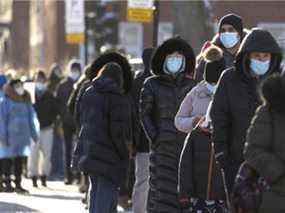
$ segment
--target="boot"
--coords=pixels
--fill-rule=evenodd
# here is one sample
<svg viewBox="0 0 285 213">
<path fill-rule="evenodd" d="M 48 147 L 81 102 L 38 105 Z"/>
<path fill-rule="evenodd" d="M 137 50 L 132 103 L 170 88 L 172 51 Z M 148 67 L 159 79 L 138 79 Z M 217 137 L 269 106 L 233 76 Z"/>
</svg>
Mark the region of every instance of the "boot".
<svg viewBox="0 0 285 213">
<path fill-rule="evenodd" d="M 3 182 L 3 192 L 8 192 L 6 193 L 14 192 L 14 188 L 12 187 L 10 178 L 6 178 Z"/>
<path fill-rule="evenodd" d="M 65 176 L 64 183 L 66 185 L 71 185 L 73 183 L 73 179 L 72 174 L 70 171 L 67 171 Z"/>
<path fill-rule="evenodd" d="M 21 194 L 29 194 L 29 191 L 23 188 L 20 183 L 16 183 L 15 192 Z"/>
<path fill-rule="evenodd" d="M 47 187 L 46 181 L 47 177 L 44 175 L 45 176 L 41 176 L 41 183 L 43 187 Z"/>
<path fill-rule="evenodd" d="M 4 188 L 4 182 L 1 176 L 0 177 L 0 192 L 3 192 Z"/>
<path fill-rule="evenodd" d="M 33 187 L 38 188 L 37 179 L 37 177 L 35 176 L 32 177 Z"/>
</svg>

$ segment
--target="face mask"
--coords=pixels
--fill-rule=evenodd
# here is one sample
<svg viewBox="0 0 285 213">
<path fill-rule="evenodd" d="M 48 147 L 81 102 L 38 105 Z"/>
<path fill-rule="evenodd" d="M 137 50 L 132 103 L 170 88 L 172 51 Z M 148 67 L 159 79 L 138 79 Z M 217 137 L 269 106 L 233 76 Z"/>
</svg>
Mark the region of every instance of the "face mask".
<svg viewBox="0 0 285 213">
<path fill-rule="evenodd" d="M 207 89 L 212 93 L 210 94 L 214 94 L 217 88 L 217 85 L 213 85 L 208 83 L 206 85 Z"/>
<path fill-rule="evenodd" d="M 250 67 L 253 72 L 257 75 L 263 75 L 267 73 L 269 69 L 270 65 L 270 60 L 264 61 L 262 61 L 254 59 L 250 59 Z"/>
<path fill-rule="evenodd" d="M 175 74 L 184 70 L 184 57 L 178 56 L 169 56 L 168 58 L 167 56 L 165 63 L 165 67 L 168 73 L 173 74 Z"/>
<path fill-rule="evenodd" d="M 226 33 L 221 33 L 220 36 L 220 40 L 226 49 L 227 48 L 231 48 L 235 46 L 238 42 L 239 41 L 238 34 L 239 33 L 233 32 L 224 32 Z"/>
<path fill-rule="evenodd" d="M 39 91 L 45 91 L 46 89 L 46 84 L 45 84 L 41 82 L 36 82 L 36 89 Z"/>
<path fill-rule="evenodd" d="M 21 96 L 23 95 L 25 91 L 23 87 L 16 87 L 15 90 L 18 95 Z"/>
<path fill-rule="evenodd" d="M 78 71 L 74 72 L 72 70 L 72 73 L 71 71 L 69 76 L 73 81 L 77 81 L 79 79 L 80 75 L 80 73 Z"/>
</svg>

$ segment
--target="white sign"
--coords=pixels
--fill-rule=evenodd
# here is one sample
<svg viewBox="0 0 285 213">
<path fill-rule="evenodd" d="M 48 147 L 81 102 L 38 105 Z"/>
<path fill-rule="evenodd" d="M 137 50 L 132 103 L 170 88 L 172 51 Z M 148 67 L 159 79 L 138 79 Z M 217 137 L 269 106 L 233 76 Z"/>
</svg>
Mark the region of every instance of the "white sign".
<svg viewBox="0 0 285 213">
<path fill-rule="evenodd" d="M 65 26 L 67 42 L 70 43 L 83 43 L 84 41 L 85 22 L 84 1 L 85 0 L 65 0 Z"/>
<path fill-rule="evenodd" d="M 169 22 L 161 22 L 159 23 L 158 38 L 158 44 L 161 44 L 166 40 L 173 37 L 173 32 L 174 30 L 173 23 Z"/>
<path fill-rule="evenodd" d="M 143 27 L 141 23 L 137 23 L 121 22 L 119 25 L 119 35 L 120 47 L 121 45 L 124 50 L 125 48 L 126 53 L 131 55 L 133 57 L 141 57 L 142 50 L 143 46 Z"/>
<path fill-rule="evenodd" d="M 136 8 L 147 9 L 151 9 L 153 6 L 153 0 L 128 0 L 128 8 Z"/>
</svg>

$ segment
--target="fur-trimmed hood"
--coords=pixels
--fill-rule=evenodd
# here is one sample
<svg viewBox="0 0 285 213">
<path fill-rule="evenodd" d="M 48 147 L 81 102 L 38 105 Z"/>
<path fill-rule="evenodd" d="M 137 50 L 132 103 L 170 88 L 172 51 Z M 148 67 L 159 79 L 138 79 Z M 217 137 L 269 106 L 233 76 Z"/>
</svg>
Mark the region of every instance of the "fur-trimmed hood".
<svg viewBox="0 0 285 213">
<path fill-rule="evenodd" d="M 196 57 L 192 48 L 186 41 L 178 37 L 174 38 L 172 38 L 167 40 L 161 45 L 158 48 L 153 55 L 151 64 L 152 72 L 155 75 L 168 75 L 163 71 L 163 67 L 166 56 L 174 52 L 179 52 L 185 56 L 186 65 L 185 66 L 185 70 L 184 72 L 190 75 L 194 73 Z"/>
<path fill-rule="evenodd" d="M 127 93 L 131 88 L 132 87 L 133 75 L 133 74 L 131 70 L 131 67 L 126 57 L 123 55 L 117 52 L 110 52 L 108 53 L 103 54 L 96 59 L 95 59 L 91 65 L 91 69 L 92 75 L 88 75 L 93 78 L 92 79 L 96 77 L 101 68 L 108 63 L 113 62 L 119 64 L 123 72 L 124 78 L 124 88 Z"/>
<path fill-rule="evenodd" d="M 18 95 L 12 87 L 8 84 L 6 84 L 5 86 L 4 84 L 3 90 L 6 96 L 10 98 L 12 100 L 18 102 L 24 102 L 31 103 L 31 99 L 30 95 L 26 90 L 25 92 L 22 96 Z"/>
</svg>

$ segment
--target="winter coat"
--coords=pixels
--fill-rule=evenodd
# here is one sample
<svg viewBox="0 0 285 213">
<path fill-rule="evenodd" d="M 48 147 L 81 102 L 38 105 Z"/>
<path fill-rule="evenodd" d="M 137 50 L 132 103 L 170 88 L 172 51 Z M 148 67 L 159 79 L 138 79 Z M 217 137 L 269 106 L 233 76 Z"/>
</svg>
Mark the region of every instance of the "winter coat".
<svg viewBox="0 0 285 213">
<path fill-rule="evenodd" d="M 17 95 L 13 88 L 8 85 L 4 87 L 5 96 L 0 103 L 0 142 L 2 143 L 2 147 L 0 150 L 0 158 L 15 157 L 28 156 L 30 151 L 29 147 L 32 140 L 35 142 L 37 142 L 39 138 L 39 124 L 37 116 L 35 111 L 31 103 L 30 97 L 27 92 L 22 96 Z"/>
<path fill-rule="evenodd" d="M 178 131 L 174 125 L 174 119 L 177 112 L 182 101 L 186 95 L 196 84 L 194 80 L 190 77 L 194 71 L 195 63 L 195 56 L 191 47 L 183 40 L 179 38 L 173 38 L 164 42 L 155 52 L 152 59 L 152 71 L 154 75 L 146 80 L 141 92 L 140 111 L 140 116 L 143 127 L 147 137 L 151 145 L 150 166 L 150 190 L 148 200 L 147 209 L 148 213 L 157 212 L 170 212 L 174 213 L 179 212 L 179 208 L 177 192 L 177 179 L 179 156 L 183 146 L 183 142 L 187 134 Z M 185 71 L 181 73 L 175 78 L 170 75 L 165 73 L 163 69 L 165 59 L 167 55 L 179 50 L 185 57 Z"/>
<path fill-rule="evenodd" d="M 148 78 L 145 82 L 141 94 L 140 111 L 140 115 L 143 126 L 148 139 L 153 146 L 158 141 L 176 140 L 178 136 L 185 138 L 185 134 L 178 131 L 174 125 L 174 119 L 177 111 L 178 111 L 180 104 L 186 95 L 196 84 L 192 78 L 186 76 L 193 72 L 195 64 L 193 51 L 188 49 L 188 44 L 184 46 L 183 42 L 179 43 L 181 39 L 175 39 L 177 38 L 170 40 L 163 46 L 157 50 L 152 60 L 152 71 L 155 76 Z M 164 73 L 163 68 L 163 64 L 166 56 L 171 53 L 174 48 L 181 49 L 181 51 L 187 52 L 186 61 L 187 61 L 186 65 L 185 72 L 180 74 L 176 79 L 169 75 Z M 177 42 L 177 46 L 173 46 Z"/>
<path fill-rule="evenodd" d="M 213 173 L 209 174 L 211 151 L 212 142 L 211 141 L 211 136 L 210 132 L 206 132 L 197 128 L 188 135 L 185 141 L 183 149 L 180 156 L 179 169 L 179 182 L 178 186 L 179 196 L 182 199 L 198 198 L 206 200 L 207 198 L 207 192 L 208 180 L 210 174 L 212 179 L 211 184 L 211 190 L 209 199 L 214 200 L 224 200 L 225 198 L 224 191 L 222 183 L 222 179 L 215 161 L 213 162 L 212 167 L 212 172 Z"/>
<path fill-rule="evenodd" d="M 178 130 L 186 133 L 190 133 L 194 127 L 193 124 L 194 119 L 198 116 L 205 116 L 209 104 L 212 99 L 212 95 L 210 91 L 209 91 L 206 86 L 208 84 L 205 81 L 201 82 L 190 91 L 185 97 L 175 118 L 175 125 Z"/>
<path fill-rule="evenodd" d="M 71 112 L 73 112 L 74 117 L 76 122 L 76 126 L 80 129 L 82 121 L 81 117 L 82 111 L 82 99 L 85 92 L 94 82 L 91 81 L 94 79 L 105 64 L 112 62 L 119 64 L 123 71 L 124 79 L 124 87 L 125 93 L 129 93 L 132 86 L 133 75 L 131 69 L 130 65 L 125 57 L 119 53 L 115 52 L 110 52 L 101 55 L 92 63 L 89 69 L 87 69 L 85 73 L 86 77 L 82 82 L 78 82 L 77 90 L 74 91 L 74 96 L 70 98 L 68 107 Z M 79 140 L 74 151 L 73 155 L 72 164 L 74 168 L 78 168 L 78 158 L 82 155 L 83 151 L 83 141 Z"/>
<path fill-rule="evenodd" d="M 150 68 L 146 69 L 137 73 L 136 74 L 133 84 L 132 91 L 131 89 L 131 94 L 133 101 L 133 106 L 136 113 L 135 114 L 136 119 L 135 117 L 137 123 L 141 123 L 139 121 L 139 106 L 141 89 L 142 89 L 145 79 L 151 76 L 151 74 L 149 69 Z M 149 152 L 149 142 L 141 125 L 140 124 L 138 128 L 134 128 L 137 130 L 136 134 L 138 135 L 138 139 L 139 140 L 135 141 L 135 147 L 137 152 Z"/>
<path fill-rule="evenodd" d="M 114 183 L 120 185 L 125 179 L 129 154 L 126 143 L 131 137 L 131 113 L 129 100 L 126 95 L 122 94 L 118 87 L 112 80 L 103 78 L 102 77 L 95 80 L 90 88 L 89 87 L 82 97 L 81 116 L 82 124 L 79 139 L 83 141 L 83 146 L 84 154 L 80 157 L 79 164 L 81 170 L 93 176 L 103 176 L 109 179 Z"/>
<path fill-rule="evenodd" d="M 72 92 L 74 83 L 75 83 L 70 77 L 66 77 L 59 85 L 57 91 L 57 95 L 56 97 L 59 103 L 60 114 L 61 120 L 64 126 L 74 129 L 75 127 L 75 125 L 74 120 L 72 115 L 69 111 L 67 106 L 68 100 Z"/>
<path fill-rule="evenodd" d="M 36 101 L 34 105 L 35 110 L 37 114 L 40 124 L 41 129 L 52 126 L 56 120 L 56 118 L 59 113 L 59 107 L 56 99 L 48 90 L 41 94 L 38 92 L 36 92 Z"/>
<path fill-rule="evenodd" d="M 255 116 L 252 121 L 251 125 L 248 131 L 244 155 L 245 159 L 258 173 L 272 184 L 270 192 L 276 196 L 282 197 L 285 202 L 285 155 L 284 157 L 285 149 L 284 143 L 285 139 L 284 131 L 285 123 L 285 113 L 281 113 L 275 112 L 270 110 L 268 106 L 264 105 L 257 109 L 257 111 Z M 280 204 L 275 202 L 269 203 L 265 200 L 268 212 L 275 212 L 273 207 Z"/>
<path fill-rule="evenodd" d="M 255 29 L 246 36 L 238 52 L 235 65 L 234 67 L 229 69 L 224 72 L 219 82 L 214 98 L 211 111 L 211 116 L 213 124 L 213 141 L 215 145 L 215 149 L 216 153 L 224 153 L 226 157 L 231 171 L 226 173 L 231 174 L 229 177 L 230 187 L 232 186 L 238 168 L 243 160 L 243 154 L 242 154 L 245 141 L 246 133 L 256 109 L 261 103 L 257 93 L 260 81 L 273 73 L 279 72 L 281 59 L 281 51 L 275 40 L 269 32 L 259 29 Z M 268 52 L 272 53 L 270 69 L 266 74 L 259 79 L 252 77 L 248 62 L 248 54 L 253 51 L 262 52 Z"/>
</svg>

